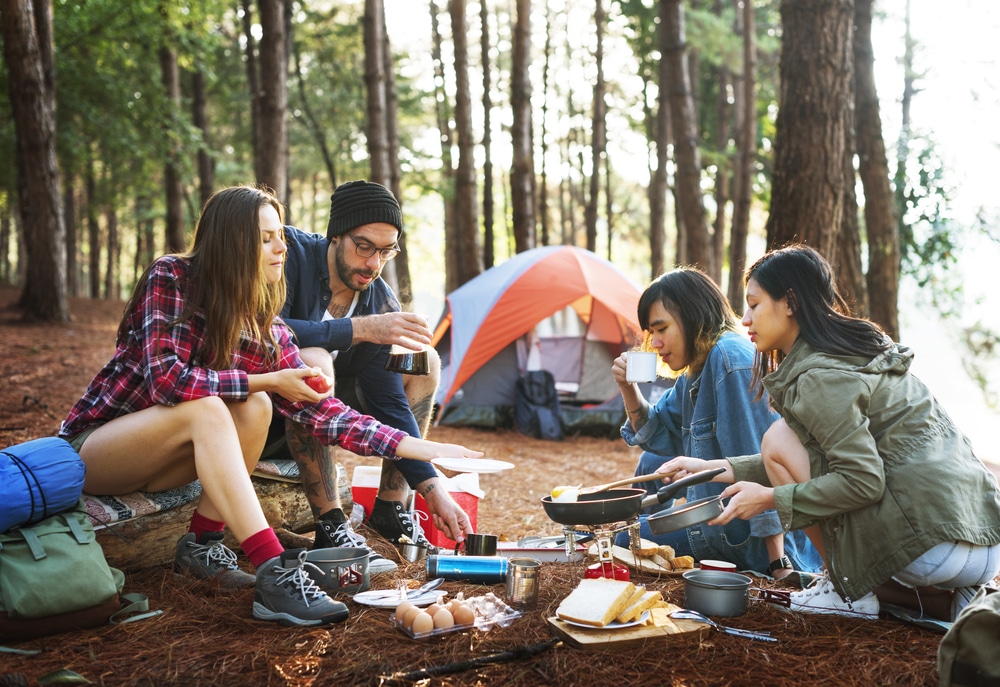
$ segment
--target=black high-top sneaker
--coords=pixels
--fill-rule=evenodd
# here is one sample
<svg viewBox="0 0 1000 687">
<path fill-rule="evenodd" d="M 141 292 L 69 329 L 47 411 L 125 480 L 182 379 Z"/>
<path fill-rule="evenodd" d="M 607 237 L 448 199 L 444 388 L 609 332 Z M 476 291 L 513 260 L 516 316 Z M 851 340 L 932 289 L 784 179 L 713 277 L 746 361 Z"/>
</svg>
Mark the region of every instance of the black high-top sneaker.
<svg viewBox="0 0 1000 687">
<path fill-rule="evenodd" d="M 426 549 L 428 554 L 435 554 L 438 550 L 426 537 L 418 520 L 422 514 L 417 512 L 410 512 L 406 510 L 401 502 L 384 500 L 376 496 L 372 512 L 366 524 L 388 540 L 398 546 L 408 544 L 415 545 Z"/>
<path fill-rule="evenodd" d="M 342 511 L 338 511 L 331 518 L 327 513 L 316 520 L 316 534 L 312 549 L 331 548 L 359 548 L 367 550 L 369 555 L 368 568 L 370 575 L 394 571 L 398 567 L 396 563 L 383 557 L 368 545 L 365 538 L 354 531 L 349 521 L 343 516 Z M 338 512 L 342 517 L 337 517 Z"/>
</svg>

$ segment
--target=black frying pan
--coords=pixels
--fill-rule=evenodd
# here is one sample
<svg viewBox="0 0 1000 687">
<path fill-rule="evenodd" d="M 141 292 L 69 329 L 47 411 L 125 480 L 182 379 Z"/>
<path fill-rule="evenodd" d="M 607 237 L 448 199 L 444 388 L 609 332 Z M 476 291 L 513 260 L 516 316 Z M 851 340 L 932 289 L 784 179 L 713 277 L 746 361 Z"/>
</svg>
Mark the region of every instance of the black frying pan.
<svg viewBox="0 0 1000 687">
<path fill-rule="evenodd" d="M 706 482 L 725 471 L 724 467 L 693 474 L 660 488 L 656 494 L 643 498 L 646 494 L 645 490 L 636 488 L 624 489 L 615 489 L 592 494 L 581 494 L 576 502 L 554 502 L 549 494 L 541 499 L 544 510 L 549 518 L 555 522 L 566 525 L 597 525 L 621 522 L 637 516 L 642 509 L 658 503 L 664 503 L 689 486 Z"/>
</svg>

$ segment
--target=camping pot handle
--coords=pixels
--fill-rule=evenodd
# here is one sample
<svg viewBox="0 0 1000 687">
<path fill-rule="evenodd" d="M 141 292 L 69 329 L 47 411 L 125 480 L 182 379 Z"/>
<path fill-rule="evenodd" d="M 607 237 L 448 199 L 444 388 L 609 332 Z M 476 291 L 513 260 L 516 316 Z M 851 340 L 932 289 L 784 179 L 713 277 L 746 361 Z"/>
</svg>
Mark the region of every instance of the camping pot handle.
<svg viewBox="0 0 1000 687">
<path fill-rule="evenodd" d="M 763 601 L 787 608 L 791 606 L 790 591 L 768 589 L 757 587 L 751 587 L 749 590 L 752 599 Z"/>
</svg>

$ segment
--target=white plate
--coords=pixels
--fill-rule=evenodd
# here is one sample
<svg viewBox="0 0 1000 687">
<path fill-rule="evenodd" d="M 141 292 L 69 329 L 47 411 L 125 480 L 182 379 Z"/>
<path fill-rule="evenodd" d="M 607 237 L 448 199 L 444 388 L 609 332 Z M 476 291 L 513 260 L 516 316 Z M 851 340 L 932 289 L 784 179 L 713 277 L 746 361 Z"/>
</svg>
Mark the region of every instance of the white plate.
<svg viewBox="0 0 1000 687">
<path fill-rule="evenodd" d="M 626 623 L 621 623 L 617 621 L 613 621 L 607 625 L 602 627 L 598 627 L 576 622 L 557 616 L 562 622 L 582 628 L 594 630 L 610 630 L 626 628 L 642 624 L 646 622 L 650 616 L 650 611 L 643 611 L 642 616 L 637 620 Z"/>
<path fill-rule="evenodd" d="M 401 603 L 401 599 L 399 595 L 394 593 L 390 596 L 385 596 L 388 590 L 371 590 L 355 594 L 352 598 L 354 602 L 378 608 L 394 609 Z M 437 601 L 438 597 L 445 593 L 437 589 L 428 592 L 418 597 L 407 599 L 413 604 L 420 607 L 427 606 Z"/>
<path fill-rule="evenodd" d="M 490 473 L 503 471 L 514 467 L 514 464 L 504 461 L 490 459 L 474 458 L 435 458 L 431 462 L 437 466 L 450 471 L 462 473 Z"/>
</svg>

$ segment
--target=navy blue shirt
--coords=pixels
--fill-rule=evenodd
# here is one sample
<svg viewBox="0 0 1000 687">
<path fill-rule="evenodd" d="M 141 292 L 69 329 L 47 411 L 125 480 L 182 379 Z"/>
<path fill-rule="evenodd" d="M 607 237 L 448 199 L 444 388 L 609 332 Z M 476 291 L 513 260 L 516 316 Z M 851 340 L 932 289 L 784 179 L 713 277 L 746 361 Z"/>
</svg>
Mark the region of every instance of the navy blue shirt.
<svg viewBox="0 0 1000 687">
<path fill-rule="evenodd" d="M 391 346 L 364 342 L 352 346 L 353 328 L 350 317 L 323 320 L 332 296 L 327 258 L 329 242 L 324 235 L 308 233 L 291 226 L 284 226 L 286 247 L 285 274 L 287 294 L 281 317 L 294 333 L 298 347 L 321 347 L 329 351 L 339 351 L 334 363 L 336 386 L 359 383 L 364 395 L 364 411 L 383 423 L 419 438 L 420 431 L 407 400 L 400 375 L 383 369 Z M 362 291 L 352 317 L 401 311 L 398 299 L 383 279 L 378 278 Z M 423 461 L 400 459 L 395 464 L 412 487 L 437 474 L 432 465 Z"/>
</svg>

